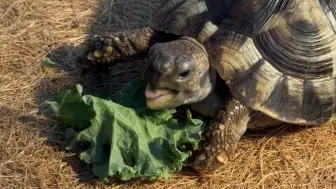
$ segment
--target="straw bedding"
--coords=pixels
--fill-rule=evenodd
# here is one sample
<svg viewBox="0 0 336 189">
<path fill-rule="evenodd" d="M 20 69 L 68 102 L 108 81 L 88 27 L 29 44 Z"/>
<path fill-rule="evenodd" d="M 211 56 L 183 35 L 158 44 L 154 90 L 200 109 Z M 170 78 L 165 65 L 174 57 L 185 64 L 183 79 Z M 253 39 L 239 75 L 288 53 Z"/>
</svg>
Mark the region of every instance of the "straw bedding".
<svg viewBox="0 0 336 189">
<path fill-rule="evenodd" d="M 63 129 L 50 116 L 50 110 L 41 102 L 51 99 L 56 91 L 72 88 L 78 81 L 93 92 L 99 90 L 106 90 L 117 91 L 126 81 L 141 77 L 143 60 L 123 63 L 110 68 L 111 75 L 108 80 L 100 80 L 94 73 L 82 76 L 74 60 L 82 53 L 87 38 L 94 34 L 99 34 L 107 31 L 111 32 L 142 27 L 161 1 L 154 0 L 0 0 L 0 155 L 0 188 L 127 188 L 273 188 L 336 188 L 336 131 L 335 124 L 330 124 L 320 127 L 301 129 L 287 125 L 267 131 L 247 133 L 241 141 L 232 161 L 212 175 L 199 175 L 187 170 L 178 173 L 170 180 L 153 183 L 143 181 L 125 182 L 114 180 L 107 186 L 96 180 L 90 171 L 88 166 L 80 162 L 75 154 L 64 151 Z M 57 64 L 52 68 L 41 66 L 41 63 L 47 56 Z"/>
</svg>

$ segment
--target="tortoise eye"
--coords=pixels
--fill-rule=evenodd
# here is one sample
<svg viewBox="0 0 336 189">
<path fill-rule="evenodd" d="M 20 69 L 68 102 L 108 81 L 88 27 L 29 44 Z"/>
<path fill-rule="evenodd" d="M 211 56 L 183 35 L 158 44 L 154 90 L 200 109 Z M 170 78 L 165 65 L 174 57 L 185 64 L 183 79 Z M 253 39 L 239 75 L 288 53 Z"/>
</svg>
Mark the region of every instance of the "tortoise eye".
<svg viewBox="0 0 336 189">
<path fill-rule="evenodd" d="M 190 74 L 190 70 L 186 70 L 182 72 L 179 74 L 180 79 L 181 78 L 184 78 L 188 76 Z"/>
</svg>

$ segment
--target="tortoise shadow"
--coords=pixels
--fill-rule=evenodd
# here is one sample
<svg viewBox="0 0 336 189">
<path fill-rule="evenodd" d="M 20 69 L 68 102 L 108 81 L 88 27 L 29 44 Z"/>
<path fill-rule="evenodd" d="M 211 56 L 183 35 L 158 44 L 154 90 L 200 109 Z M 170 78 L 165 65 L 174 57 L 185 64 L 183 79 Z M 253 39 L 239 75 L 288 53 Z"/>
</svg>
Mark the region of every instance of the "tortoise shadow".
<svg viewBox="0 0 336 189">
<path fill-rule="evenodd" d="M 247 129 L 246 133 L 245 133 L 244 137 L 248 139 L 256 139 L 266 137 L 275 137 L 286 136 L 302 132 L 306 132 L 308 130 L 316 128 L 321 126 L 301 126 L 292 124 L 284 123 L 282 124 L 262 129 L 252 130 L 254 129 Z"/>
<path fill-rule="evenodd" d="M 46 76 L 42 78 L 36 86 L 36 94 L 35 99 L 37 105 L 38 113 L 48 120 L 40 120 L 33 116 L 22 116 L 15 118 L 21 122 L 34 122 L 38 125 L 48 126 L 45 128 L 38 128 L 40 136 L 47 139 L 47 144 L 55 149 L 55 151 L 64 151 L 67 145 L 65 137 L 65 127 L 59 124 L 50 107 L 43 103 L 54 99 L 56 93 L 63 90 L 74 89 L 75 85 L 79 84 L 83 86 L 85 92 L 97 96 L 103 92 L 112 92 L 117 90 L 122 86 L 122 82 L 117 86 L 113 86 L 105 79 L 109 77 L 110 70 L 105 67 L 87 71 L 80 70 L 78 66 L 81 56 L 85 51 L 86 44 L 88 44 L 93 35 L 125 30 L 144 26 L 146 21 L 150 15 L 150 11 L 145 15 L 140 16 L 136 18 L 127 12 L 136 12 L 139 7 L 135 4 L 148 4 L 147 0 L 136 1 L 136 0 L 125 1 L 119 0 L 100 0 L 98 6 L 95 10 L 92 17 L 93 22 L 89 26 L 86 39 L 79 45 L 63 45 L 49 52 L 46 57 L 52 64 L 44 65 L 45 72 L 47 72 Z M 92 173 L 90 165 L 81 161 L 77 155 L 63 157 L 63 161 L 70 165 L 77 174 L 79 182 L 92 185 L 97 184 L 98 178 Z M 11 113 L 11 109 L 4 107 L 4 111 L 1 111 L 1 114 L 8 115 Z M 128 23 L 117 27 L 115 27 L 117 21 L 124 23 Z M 113 16 L 114 11 L 115 12 L 123 18 L 118 18 Z M 115 79 L 121 75 L 116 75 L 109 79 Z M 124 183 L 116 180 L 113 182 L 122 184 Z M 132 22 L 129 18 L 133 20 Z"/>
</svg>

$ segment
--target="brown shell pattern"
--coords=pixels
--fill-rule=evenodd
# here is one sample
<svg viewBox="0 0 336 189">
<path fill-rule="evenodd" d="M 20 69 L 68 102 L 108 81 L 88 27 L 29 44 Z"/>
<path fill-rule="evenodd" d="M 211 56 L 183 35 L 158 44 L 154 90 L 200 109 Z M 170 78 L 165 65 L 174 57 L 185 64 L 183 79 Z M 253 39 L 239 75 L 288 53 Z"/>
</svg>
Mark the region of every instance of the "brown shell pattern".
<svg viewBox="0 0 336 189">
<path fill-rule="evenodd" d="M 153 15 L 149 22 L 149 26 L 154 29 L 160 31 L 164 31 L 168 33 L 173 33 L 178 35 L 182 35 L 191 37 L 195 37 L 205 19 L 208 15 L 208 10 L 204 0 L 165 0 L 158 9 Z"/>
<path fill-rule="evenodd" d="M 229 86 L 234 96 L 241 102 L 246 104 L 254 109 L 259 110 L 274 118 L 287 122 L 299 124 L 321 124 L 330 119 L 334 120 L 336 116 L 336 26 L 335 18 L 336 14 L 336 0 L 241 0 L 229 11 L 229 18 L 223 22 L 215 38 L 207 47 L 213 65 Z"/>
</svg>

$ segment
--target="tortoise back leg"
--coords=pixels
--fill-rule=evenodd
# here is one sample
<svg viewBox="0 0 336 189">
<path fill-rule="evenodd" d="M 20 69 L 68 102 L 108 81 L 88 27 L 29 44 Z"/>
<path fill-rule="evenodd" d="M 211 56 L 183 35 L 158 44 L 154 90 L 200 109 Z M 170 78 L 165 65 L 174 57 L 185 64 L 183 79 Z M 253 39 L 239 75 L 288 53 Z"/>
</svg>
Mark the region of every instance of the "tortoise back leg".
<svg viewBox="0 0 336 189">
<path fill-rule="evenodd" d="M 145 27 L 140 29 L 128 30 L 109 34 L 99 35 L 94 36 L 93 38 L 89 40 L 88 45 L 84 54 L 84 57 L 81 57 L 80 62 L 80 66 L 84 68 L 90 68 L 95 65 L 104 66 L 110 66 L 114 64 L 118 61 L 125 60 L 132 60 L 138 58 L 147 53 L 149 49 L 154 43 L 161 42 L 165 42 L 173 40 L 179 37 L 175 35 L 153 30 L 149 27 Z"/>
<path fill-rule="evenodd" d="M 267 126 L 274 126 L 280 124 L 281 122 L 271 118 L 259 112 L 252 110 L 235 99 L 231 97 L 226 104 L 224 109 L 220 110 L 215 118 L 211 120 L 209 124 L 208 124 L 204 133 L 204 138 L 202 141 L 201 148 L 193 157 L 189 166 L 199 171 L 204 172 L 214 171 L 229 160 L 233 154 L 238 142 L 243 134 L 246 132 L 247 128 L 259 128 Z"/>
</svg>

